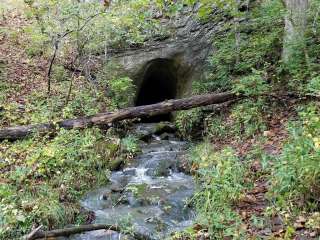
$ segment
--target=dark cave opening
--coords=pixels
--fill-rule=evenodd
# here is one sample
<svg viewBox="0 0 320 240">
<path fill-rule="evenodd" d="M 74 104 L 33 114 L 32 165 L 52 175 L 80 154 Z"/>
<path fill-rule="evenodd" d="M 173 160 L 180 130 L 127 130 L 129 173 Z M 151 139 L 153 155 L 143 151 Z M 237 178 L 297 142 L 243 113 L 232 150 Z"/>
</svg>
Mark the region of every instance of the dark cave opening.
<svg viewBox="0 0 320 240">
<path fill-rule="evenodd" d="M 157 59 L 150 62 L 146 68 L 144 74 L 142 83 L 140 88 L 138 94 L 136 101 L 136 106 L 147 105 L 156 103 L 170 99 L 175 99 L 177 92 L 177 80 L 176 71 L 172 60 L 164 59 Z M 146 122 L 171 121 L 171 114 L 165 114 L 156 116 L 144 118 L 142 121 Z"/>
</svg>

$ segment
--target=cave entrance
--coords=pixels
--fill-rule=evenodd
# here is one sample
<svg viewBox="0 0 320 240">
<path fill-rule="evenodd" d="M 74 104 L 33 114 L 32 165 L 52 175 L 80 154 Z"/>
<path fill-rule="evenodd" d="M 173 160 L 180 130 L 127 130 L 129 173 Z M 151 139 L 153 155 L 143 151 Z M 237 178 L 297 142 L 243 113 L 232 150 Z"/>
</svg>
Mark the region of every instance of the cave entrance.
<svg viewBox="0 0 320 240">
<path fill-rule="evenodd" d="M 156 103 L 170 99 L 175 99 L 177 92 L 177 72 L 173 61 L 168 59 L 157 59 L 150 62 L 145 69 L 142 82 L 139 89 L 136 101 L 136 106 L 147 105 Z M 145 122 L 171 121 L 171 114 L 163 114 L 165 115 L 160 115 L 141 119 Z"/>
</svg>

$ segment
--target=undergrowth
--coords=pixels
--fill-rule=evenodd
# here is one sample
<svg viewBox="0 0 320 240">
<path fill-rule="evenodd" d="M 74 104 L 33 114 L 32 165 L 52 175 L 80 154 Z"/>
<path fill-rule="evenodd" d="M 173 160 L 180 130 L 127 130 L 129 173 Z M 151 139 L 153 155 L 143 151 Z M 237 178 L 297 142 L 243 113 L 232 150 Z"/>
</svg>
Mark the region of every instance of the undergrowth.
<svg viewBox="0 0 320 240">
<path fill-rule="evenodd" d="M 315 104 L 311 104 L 301 108 L 299 112 L 299 120 L 292 122 L 289 127 L 290 136 L 287 143 L 284 148 L 282 153 L 277 160 L 273 170 L 272 187 L 270 192 L 270 196 L 280 208 L 286 212 L 293 214 L 298 214 L 302 211 L 310 212 L 319 211 L 319 202 L 320 190 L 319 186 L 320 170 L 319 164 L 320 158 L 320 114 L 319 105 Z"/>
<path fill-rule="evenodd" d="M 206 140 L 195 148 L 190 156 L 196 170 L 194 174 L 198 182 L 198 189 L 194 199 L 201 231 L 209 232 L 208 236 L 213 239 L 250 239 L 245 234 L 246 230 L 241 231 L 241 225 L 245 223 L 234 210 L 234 203 L 241 198 L 241 191 L 250 189 L 242 182 L 249 169 L 239 158 L 259 163 L 259 173 L 249 179 L 254 182 L 258 179 L 271 183 L 267 196 L 269 205 L 261 218 L 263 222 L 269 222 L 268 217 L 280 216 L 283 225 L 282 234 L 277 235 L 277 239 L 293 239 L 299 232 L 300 222 L 296 222 L 297 218 L 303 219 L 302 229 L 306 229 L 317 237 L 319 233 L 319 200 L 320 194 L 319 183 L 320 139 L 319 104 L 311 98 L 300 104 L 298 100 L 281 99 L 281 93 L 291 91 L 298 95 L 319 95 L 320 91 L 318 43 L 319 37 L 319 3 L 311 0 L 304 43 L 292 43 L 293 57 L 285 63 L 282 59 L 283 36 L 285 9 L 280 1 L 261 1 L 250 4 L 250 10 L 238 13 L 242 20 L 238 27 L 238 42 L 234 23 L 223 24 L 224 31 L 214 38 L 215 53 L 208 59 L 210 67 L 203 78 L 193 84 L 192 90 L 194 94 L 231 91 L 237 94 L 245 95 L 246 99 L 227 106 L 222 106 L 211 111 L 207 108 L 180 113 L 176 119 L 176 123 L 183 136 L 188 136 L 201 126 L 201 133 Z M 280 142 L 276 142 L 278 132 L 272 132 L 272 128 L 279 132 L 281 127 L 290 135 L 282 149 Z M 269 147 L 265 149 L 260 146 L 258 155 L 247 150 L 255 144 Z M 198 238 L 193 227 L 187 231 L 190 238 Z M 277 116 L 279 112 L 287 116 L 278 123 Z M 230 145 L 238 148 L 237 154 L 225 147 Z M 221 10 L 225 14 L 231 14 L 224 9 L 228 8 L 224 4 Z M 270 154 L 270 146 L 278 149 Z M 271 93 L 275 93 L 275 98 L 267 95 Z M 289 126 L 283 126 L 288 120 Z M 279 92 L 280 98 L 276 98 Z"/>
<path fill-rule="evenodd" d="M 213 146 L 208 142 L 205 142 L 196 146 L 191 150 L 190 159 L 193 166 L 196 170 L 195 177 L 199 187 L 193 199 L 198 214 L 197 222 L 207 228 L 209 235 L 212 239 L 221 239 L 225 237 L 230 237 L 233 239 L 245 239 L 245 234 L 241 227 L 241 220 L 238 214 L 234 209 L 234 205 L 240 198 L 245 187 L 244 177 L 245 177 L 246 166 L 239 159 L 231 148 L 227 148 L 220 150 L 214 150 Z"/>
<path fill-rule="evenodd" d="M 12 143 L 8 142 L 1 143 L 1 151 L 0 155 L 2 172 L 1 179 L 2 183 L 0 189 L 1 202 L 0 206 L 1 210 L 1 218 L 0 216 L 1 230 L 0 234 L 1 239 L 16 238 L 22 234 L 28 232 L 33 224 L 42 224 L 46 228 L 61 227 L 67 224 L 76 222 L 80 223 L 85 221 L 85 215 L 81 213 L 78 203 L 80 196 L 92 186 L 106 183 L 108 178 L 108 163 L 116 150 L 112 147 L 114 143 L 113 138 L 106 139 L 100 129 L 74 130 L 69 131 L 61 129 L 53 139 L 45 137 L 34 137 Z"/>
</svg>

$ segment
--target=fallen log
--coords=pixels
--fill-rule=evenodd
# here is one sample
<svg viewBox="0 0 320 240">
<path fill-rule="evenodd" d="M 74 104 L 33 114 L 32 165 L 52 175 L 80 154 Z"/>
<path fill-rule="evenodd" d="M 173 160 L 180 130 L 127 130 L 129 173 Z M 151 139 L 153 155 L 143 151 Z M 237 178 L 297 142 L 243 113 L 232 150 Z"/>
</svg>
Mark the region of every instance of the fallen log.
<svg viewBox="0 0 320 240">
<path fill-rule="evenodd" d="M 40 226 L 31 231 L 25 238 L 26 240 L 33 239 L 34 236 L 40 231 L 43 226 L 44 225 L 40 225 Z"/>
<path fill-rule="evenodd" d="M 82 225 L 80 226 L 61 229 L 59 229 L 48 231 L 43 231 L 39 230 L 34 232 L 34 231 L 26 237 L 25 238 L 26 240 L 47 239 L 55 238 L 60 237 L 67 237 L 75 234 L 79 234 L 90 231 L 100 230 L 104 229 L 106 230 L 110 230 L 118 232 L 122 232 L 121 231 L 120 227 L 116 225 L 98 224 L 91 224 L 87 225 Z M 140 240 L 147 240 L 151 239 L 150 236 L 141 233 L 135 232 L 131 233 L 130 233 L 135 239 Z"/>
<path fill-rule="evenodd" d="M 194 96 L 187 98 L 166 101 L 154 104 L 134 107 L 127 108 L 114 112 L 110 112 L 100 113 L 92 116 L 82 117 L 74 119 L 63 120 L 55 123 L 48 123 L 11 127 L 0 129 L 0 140 L 13 140 L 22 139 L 36 132 L 45 133 L 54 131 L 57 127 L 67 129 L 74 129 L 72 128 L 81 129 L 94 126 L 95 125 L 103 125 L 127 119 L 129 119 L 159 115 L 181 110 L 187 110 L 192 108 L 214 104 L 218 104 L 239 98 L 240 97 L 228 92 L 226 93 L 210 94 Z"/>
</svg>

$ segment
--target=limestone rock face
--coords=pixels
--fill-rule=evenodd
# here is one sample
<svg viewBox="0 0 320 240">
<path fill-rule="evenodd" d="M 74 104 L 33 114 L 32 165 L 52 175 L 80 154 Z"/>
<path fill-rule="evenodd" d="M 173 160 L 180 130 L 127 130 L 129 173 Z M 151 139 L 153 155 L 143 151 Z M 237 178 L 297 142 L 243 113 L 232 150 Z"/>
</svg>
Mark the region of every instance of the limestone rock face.
<svg viewBox="0 0 320 240">
<path fill-rule="evenodd" d="M 171 65 L 171 70 L 175 75 L 176 97 L 180 97 L 188 93 L 192 81 L 201 78 L 203 68 L 205 68 L 207 56 L 212 52 L 212 45 L 211 41 L 214 34 L 219 31 L 222 22 L 206 21 L 199 20 L 197 13 L 199 6 L 195 5 L 194 7 L 186 7 L 175 17 L 170 19 L 159 17 L 161 23 L 170 33 L 168 36 L 151 39 L 146 42 L 140 47 L 117 50 L 110 50 L 108 57 L 109 59 L 122 67 L 125 74 L 132 78 L 135 82 L 139 91 L 144 80 L 144 77 L 150 66 L 158 60 L 167 60 Z"/>
</svg>

